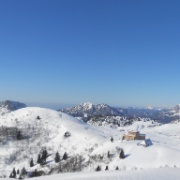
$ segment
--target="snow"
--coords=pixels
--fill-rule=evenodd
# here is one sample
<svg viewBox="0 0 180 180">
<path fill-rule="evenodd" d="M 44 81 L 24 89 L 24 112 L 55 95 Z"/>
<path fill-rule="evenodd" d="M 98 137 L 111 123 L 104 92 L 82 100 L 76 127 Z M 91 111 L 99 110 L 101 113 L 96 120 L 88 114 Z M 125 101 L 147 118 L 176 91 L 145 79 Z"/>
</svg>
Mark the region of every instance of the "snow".
<svg viewBox="0 0 180 180">
<path fill-rule="evenodd" d="M 161 180 L 159 179 L 166 180 L 171 180 L 169 179 L 175 180 L 179 180 L 180 178 L 180 169 L 178 168 L 160 168 L 158 169 L 138 170 L 139 171 L 135 170 L 129 172 L 123 171 L 111 171 L 91 172 L 71 173 L 67 173 L 54 175 L 48 176 L 38 177 L 32 179 L 34 180 L 57 180 L 61 179 L 66 180 Z M 8 180 L 3 178 L 2 178 L 2 180 Z"/>
<path fill-rule="evenodd" d="M 43 147 L 46 147 L 50 155 L 47 160 L 50 167 L 55 165 L 54 158 L 55 153 L 59 150 L 61 157 L 65 151 L 70 158 L 78 154 L 83 156 L 86 163 L 90 157 L 101 155 L 104 159 L 102 160 L 91 161 L 91 165 L 84 167 L 82 173 L 71 173 L 55 175 L 51 176 L 53 180 L 59 178 L 66 179 L 104 179 L 102 180 L 111 179 L 145 179 L 150 176 L 151 179 L 158 179 L 157 177 L 164 179 L 173 175 L 173 179 L 179 179 L 180 175 L 179 171 L 180 165 L 180 123 L 172 124 L 160 125 L 150 121 L 145 122 L 141 121 L 134 122 L 132 125 L 124 127 L 119 127 L 114 129 L 107 126 L 102 127 L 94 127 L 83 122 L 64 113 L 42 108 L 32 107 L 28 107 L 3 115 L 5 116 L 0 117 L 0 126 L 17 127 L 24 133 L 33 136 L 29 139 L 25 139 L 20 141 L 14 141 L 10 140 L 5 142 L 0 141 L 0 175 L 9 175 L 13 168 L 20 169 L 24 167 L 29 171 L 33 170 L 33 168 L 42 168 L 38 165 L 32 168 L 29 167 L 29 161 L 32 157 L 36 162 L 37 155 Z M 150 147 L 137 146 L 137 143 L 142 141 L 122 141 L 123 134 L 131 130 L 137 130 L 141 133 L 146 134 L 146 137 L 151 139 L 153 145 L 149 146 Z M 119 148 L 123 148 L 126 158 L 121 160 L 119 157 Z M 103 172 L 94 172 L 98 165 L 100 165 Z M 70 132 L 71 136 L 67 138 L 64 137 L 65 132 Z M 47 175 L 46 177 L 34 178 L 38 180 L 50 178 Z M 106 172 L 104 170 L 107 165 L 108 165 L 110 171 Z M 112 157 L 107 159 L 108 150 Z M 121 171 L 113 171 L 118 166 Z M 115 138 L 113 142 L 109 141 L 111 137 Z M 39 115 L 40 119 L 37 118 Z"/>
</svg>

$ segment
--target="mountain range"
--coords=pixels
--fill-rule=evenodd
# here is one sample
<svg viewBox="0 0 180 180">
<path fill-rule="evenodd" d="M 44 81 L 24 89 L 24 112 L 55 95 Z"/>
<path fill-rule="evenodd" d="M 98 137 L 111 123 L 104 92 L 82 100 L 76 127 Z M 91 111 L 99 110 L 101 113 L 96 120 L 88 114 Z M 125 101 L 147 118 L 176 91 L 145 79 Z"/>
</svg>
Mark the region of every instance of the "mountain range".
<svg viewBox="0 0 180 180">
<path fill-rule="evenodd" d="M 103 103 L 95 105 L 89 102 L 85 103 L 84 103 L 71 108 L 60 109 L 59 111 L 61 111 L 75 117 L 80 117 L 85 120 L 90 118 L 94 116 L 123 116 L 129 118 L 134 118 L 138 117 L 143 118 L 149 118 L 157 121 L 163 123 L 168 123 L 172 121 L 180 119 L 180 105 L 176 105 L 174 108 L 168 109 L 147 108 L 130 108 L 132 107 L 122 108 L 112 107 L 106 104 L 103 104 Z"/>
</svg>

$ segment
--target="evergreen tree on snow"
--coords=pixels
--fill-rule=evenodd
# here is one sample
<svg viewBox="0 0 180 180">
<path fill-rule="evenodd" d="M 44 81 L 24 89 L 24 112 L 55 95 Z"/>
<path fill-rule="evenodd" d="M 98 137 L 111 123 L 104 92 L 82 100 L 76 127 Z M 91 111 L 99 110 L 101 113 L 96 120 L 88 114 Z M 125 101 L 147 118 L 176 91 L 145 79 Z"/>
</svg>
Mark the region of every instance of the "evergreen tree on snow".
<svg viewBox="0 0 180 180">
<path fill-rule="evenodd" d="M 16 171 L 14 167 L 13 170 L 11 174 L 12 174 L 12 178 L 16 178 Z"/>
<path fill-rule="evenodd" d="M 108 151 L 107 157 L 110 158 L 110 151 Z"/>
<path fill-rule="evenodd" d="M 40 164 L 41 162 L 41 156 L 42 155 L 38 154 L 37 163 Z"/>
<path fill-rule="evenodd" d="M 65 152 L 63 156 L 63 160 L 66 160 L 68 157 L 67 153 Z"/>
<path fill-rule="evenodd" d="M 16 136 L 17 140 L 20 140 L 22 137 L 21 131 L 19 130 Z"/>
<path fill-rule="evenodd" d="M 30 167 L 33 167 L 34 165 L 33 159 L 31 159 L 30 163 Z"/>
<path fill-rule="evenodd" d="M 60 156 L 58 152 L 57 152 L 55 157 L 55 161 L 56 163 L 60 162 Z"/>
<path fill-rule="evenodd" d="M 125 157 L 123 149 L 122 148 L 119 156 L 120 159 L 124 159 Z"/>
<path fill-rule="evenodd" d="M 97 166 L 96 171 L 101 171 L 101 167 L 99 166 Z"/>
</svg>

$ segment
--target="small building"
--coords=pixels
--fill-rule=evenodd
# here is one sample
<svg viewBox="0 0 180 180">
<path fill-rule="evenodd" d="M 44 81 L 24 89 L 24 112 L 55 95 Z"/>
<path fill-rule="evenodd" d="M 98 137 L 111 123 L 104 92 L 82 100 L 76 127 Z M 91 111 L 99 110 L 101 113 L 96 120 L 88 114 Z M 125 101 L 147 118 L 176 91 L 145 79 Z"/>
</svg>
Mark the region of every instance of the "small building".
<svg viewBox="0 0 180 180">
<path fill-rule="evenodd" d="M 128 140 L 145 140 L 145 134 L 140 134 L 139 131 L 129 131 L 128 134 L 124 134 L 122 140 L 125 140 L 123 139 Z"/>
<path fill-rule="evenodd" d="M 150 139 L 146 139 L 137 144 L 138 146 L 142 146 L 147 147 L 152 145 L 152 141 Z"/>
</svg>

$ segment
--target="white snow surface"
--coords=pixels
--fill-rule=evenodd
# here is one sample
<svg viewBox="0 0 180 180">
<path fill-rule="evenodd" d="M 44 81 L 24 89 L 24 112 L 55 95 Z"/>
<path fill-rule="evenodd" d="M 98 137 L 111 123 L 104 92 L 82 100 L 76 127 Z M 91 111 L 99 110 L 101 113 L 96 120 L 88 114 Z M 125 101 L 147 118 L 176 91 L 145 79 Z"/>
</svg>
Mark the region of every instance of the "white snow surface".
<svg viewBox="0 0 180 180">
<path fill-rule="evenodd" d="M 61 180 L 59 179 L 68 180 L 179 180 L 180 178 L 180 169 L 178 168 L 161 168 L 157 169 L 141 170 L 136 171 L 134 170 L 129 172 L 123 171 L 115 171 L 91 172 L 71 173 L 58 174 L 49 176 L 50 175 L 46 176 L 33 178 L 35 180 Z M 2 178 L 2 180 L 8 180 L 3 178 Z"/>
<path fill-rule="evenodd" d="M 180 123 L 163 125 L 159 126 L 150 121 L 145 122 L 141 121 L 135 122 L 130 126 L 122 127 L 115 129 L 106 126 L 104 127 L 94 127 L 61 112 L 42 108 L 28 107 L 7 114 L 0 118 L 0 126 L 17 127 L 24 133 L 30 134 L 31 138 L 18 141 L 9 140 L 5 142 L 0 140 L 0 175 L 9 175 L 13 168 L 20 169 L 23 167 L 30 171 L 36 168 L 42 168 L 37 165 L 31 169 L 29 166 L 29 162 L 32 157 L 36 163 L 37 155 L 44 146 L 50 155 L 47 160 L 49 166 L 55 165 L 54 158 L 56 152 L 59 151 L 60 155 L 62 156 L 64 152 L 67 152 L 69 157 L 79 154 L 85 158 L 85 162 L 88 162 L 90 156 L 100 155 L 104 156 L 104 160 L 101 162 L 94 161 L 90 166 L 84 168 L 82 173 L 72 173 L 56 175 L 37 178 L 37 180 L 48 178 L 54 180 L 63 177 L 62 179 L 86 179 L 91 180 L 100 179 L 107 180 L 126 179 L 148 179 L 144 176 L 151 177 L 151 179 L 157 179 L 156 176 L 162 176 L 158 179 L 166 179 L 166 175 L 163 175 L 163 173 L 168 175 L 172 174 L 175 178 L 173 179 L 179 179 L 180 175 Z M 139 130 L 141 133 L 146 134 L 146 137 L 151 139 L 153 145 L 148 147 L 137 146 L 138 141 L 123 141 L 121 140 L 124 133 L 128 132 L 130 130 Z M 123 148 L 126 156 L 126 159 L 119 159 L 119 148 Z M 98 176 L 96 177 L 97 173 L 93 173 L 98 165 L 100 165 L 103 172 L 98 172 Z M 72 135 L 67 138 L 64 137 L 64 133 L 68 131 Z M 107 157 L 108 150 L 112 156 L 109 160 Z M 108 165 L 110 171 L 106 172 L 104 170 L 107 165 Z M 113 142 L 109 141 L 111 137 L 115 138 Z M 113 171 L 118 166 L 120 171 Z M 40 119 L 36 119 L 39 115 Z M 42 169 L 46 171 L 46 167 Z"/>
</svg>

